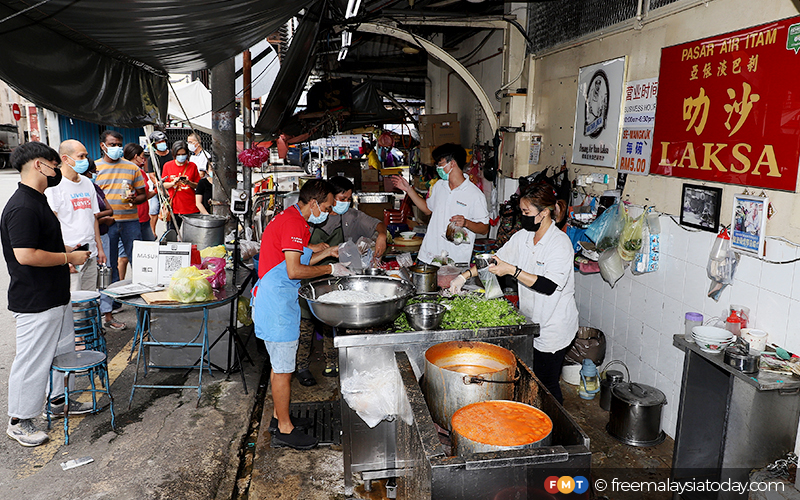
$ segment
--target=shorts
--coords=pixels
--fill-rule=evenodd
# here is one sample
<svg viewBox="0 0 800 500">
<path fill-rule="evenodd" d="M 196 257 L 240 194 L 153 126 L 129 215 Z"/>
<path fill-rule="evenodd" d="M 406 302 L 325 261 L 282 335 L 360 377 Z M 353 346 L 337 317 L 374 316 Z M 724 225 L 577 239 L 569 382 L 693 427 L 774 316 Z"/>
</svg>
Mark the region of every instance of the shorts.
<svg viewBox="0 0 800 500">
<path fill-rule="evenodd" d="M 284 342 L 276 342 L 264 341 L 266 348 L 268 352 L 271 366 L 274 373 L 293 373 L 295 370 L 296 356 L 299 340 Z"/>
<path fill-rule="evenodd" d="M 154 216 L 159 215 L 160 207 L 160 202 L 158 196 L 154 196 L 148 200 L 149 208 L 149 215 Z"/>
</svg>

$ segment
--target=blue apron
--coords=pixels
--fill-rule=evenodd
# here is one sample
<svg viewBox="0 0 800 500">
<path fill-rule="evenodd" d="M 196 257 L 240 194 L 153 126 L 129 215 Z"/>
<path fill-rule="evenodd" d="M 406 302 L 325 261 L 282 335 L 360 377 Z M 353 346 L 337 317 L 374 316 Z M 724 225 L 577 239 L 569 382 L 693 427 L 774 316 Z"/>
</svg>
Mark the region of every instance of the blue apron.
<svg viewBox="0 0 800 500">
<path fill-rule="evenodd" d="M 298 300 L 298 291 L 300 287 L 300 280 L 289 279 L 285 259 L 259 279 L 254 288 L 254 296 L 251 302 L 256 336 L 263 340 L 271 342 L 289 342 L 298 340 L 300 331 L 301 311 Z M 312 253 L 310 248 L 304 247 L 300 262 L 304 265 L 309 265 Z"/>
</svg>

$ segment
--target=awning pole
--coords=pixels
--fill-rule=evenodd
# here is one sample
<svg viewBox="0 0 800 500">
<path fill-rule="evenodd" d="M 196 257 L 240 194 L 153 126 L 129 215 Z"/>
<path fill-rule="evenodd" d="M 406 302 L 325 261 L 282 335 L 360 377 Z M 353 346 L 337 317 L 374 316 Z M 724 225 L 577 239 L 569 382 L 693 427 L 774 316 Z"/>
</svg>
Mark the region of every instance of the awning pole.
<svg viewBox="0 0 800 500">
<path fill-rule="evenodd" d="M 249 149 L 252 145 L 252 111 L 251 109 L 252 97 L 251 56 L 250 49 L 243 51 L 243 83 L 242 111 L 244 134 L 244 149 Z M 243 166 L 243 187 L 248 199 L 251 199 L 252 185 L 252 169 Z M 252 218 L 251 203 L 248 203 L 248 208 L 245 217 L 245 227 L 252 227 Z"/>
<path fill-rule="evenodd" d="M 209 79 L 212 97 L 212 141 L 215 172 L 213 179 L 213 200 L 229 199 L 232 188 L 237 188 L 236 128 L 235 95 L 235 68 L 234 59 L 230 58 L 213 67 Z M 230 217 L 230 206 L 213 204 L 213 214 L 229 218 L 226 227 L 226 234 L 232 230 L 236 229 L 237 223 L 235 218 Z"/>
</svg>

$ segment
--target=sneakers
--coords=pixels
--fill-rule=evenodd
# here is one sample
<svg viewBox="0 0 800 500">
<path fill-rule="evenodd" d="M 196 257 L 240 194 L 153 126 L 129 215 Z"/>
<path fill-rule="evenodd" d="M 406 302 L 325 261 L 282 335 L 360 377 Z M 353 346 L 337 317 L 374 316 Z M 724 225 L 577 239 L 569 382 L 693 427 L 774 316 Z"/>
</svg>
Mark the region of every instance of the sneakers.
<svg viewBox="0 0 800 500">
<path fill-rule="evenodd" d="M 290 416 L 291 421 L 293 426 L 298 429 L 303 430 L 310 428 L 313 424 L 313 419 L 307 418 L 298 417 Z M 274 435 L 278 430 L 278 420 L 273 416 L 268 427 L 268 432 Z"/>
<path fill-rule="evenodd" d="M 20 419 L 16 424 L 12 424 L 10 418 L 7 429 L 7 435 L 18 442 L 23 446 L 30 447 L 38 446 L 50 439 L 44 431 L 38 430 L 31 419 Z"/>
<path fill-rule="evenodd" d="M 93 405 L 91 401 L 84 403 L 79 403 L 76 401 L 69 399 L 69 415 L 79 415 L 91 413 L 93 410 Z M 51 418 L 63 417 L 64 411 L 64 403 L 56 404 L 51 401 Z M 47 408 L 46 406 L 43 412 L 43 417 L 47 419 Z"/>
<path fill-rule="evenodd" d="M 271 447 L 275 448 L 288 447 L 299 450 L 308 450 L 317 446 L 318 442 L 316 438 L 306 434 L 296 427 L 288 434 L 276 432 L 272 438 L 271 443 Z"/>
<path fill-rule="evenodd" d="M 327 366 L 324 370 L 323 372 L 323 376 L 328 377 L 334 377 L 338 376 L 339 372 L 338 367 L 334 365 L 330 366 Z"/>
</svg>

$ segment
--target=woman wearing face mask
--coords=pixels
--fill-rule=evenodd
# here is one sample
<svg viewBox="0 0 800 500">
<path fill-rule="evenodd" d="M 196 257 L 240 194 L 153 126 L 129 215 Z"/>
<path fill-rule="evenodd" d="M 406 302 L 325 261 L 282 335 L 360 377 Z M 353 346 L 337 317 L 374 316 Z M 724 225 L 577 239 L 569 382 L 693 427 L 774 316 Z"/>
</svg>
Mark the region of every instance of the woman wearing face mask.
<svg viewBox="0 0 800 500">
<path fill-rule="evenodd" d="M 123 150 L 123 157 L 138 167 L 145 183 L 145 189 L 146 199 L 149 200 L 157 194 L 155 188 L 145 170 L 146 161 L 143 148 L 139 144 L 133 143 L 127 143 Z M 139 221 L 141 228 L 143 241 L 154 241 L 155 237 L 150 224 L 149 202 L 137 205 Z"/>
<path fill-rule="evenodd" d="M 162 172 L 163 186 L 168 190 L 168 194 L 175 220 L 167 224 L 168 229 L 178 226 L 182 223 L 182 215 L 198 213 L 195 198 L 195 189 L 200 179 L 200 175 L 194 163 L 188 161 L 188 147 L 185 141 L 176 141 L 172 147 L 172 153 L 175 159 L 165 164 Z"/>
<path fill-rule="evenodd" d="M 522 230 L 517 232 L 496 252 L 495 261 L 488 269 L 497 276 L 511 275 L 517 280 L 521 312 L 532 321 L 540 325 L 540 336 L 534 340 L 534 373 L 559 402 L 564 402 L 558 381 L 563 360 L 578 330 L 578 313 L 574 296 L 573 248 L 569 237 L 555 226 L 554 220 L 559 220 L 566 209 L 566 202 L 558 199 L 552 187 L 544 183 L 538 183 L 529 187 L 520 197 L 521 223 Z M 450 291 L 458 293 L 468 277 L 477 276 L 477 269 L 473 267 L 454 279 Z"/>
</svg>

